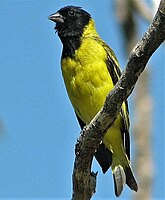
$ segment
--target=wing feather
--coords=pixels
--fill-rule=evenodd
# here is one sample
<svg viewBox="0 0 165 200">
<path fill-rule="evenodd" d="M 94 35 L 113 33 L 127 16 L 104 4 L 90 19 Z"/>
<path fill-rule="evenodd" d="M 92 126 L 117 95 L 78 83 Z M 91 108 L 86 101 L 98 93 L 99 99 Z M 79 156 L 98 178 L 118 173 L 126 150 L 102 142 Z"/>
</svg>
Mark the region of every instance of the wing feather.
<svg viewBox="0 0 165 200">
<path fill-rule="evenodd" d="M 122 106 L 120 114 L 121 114 L 122 118 L 122 131 L 123 135 L 122 135 L 124 147 L 128 158 L 130 161 L 130 141 L 129 128 L 130 124 L 129 119 L 129 114 L 128 103 L 129 102 L 125 101 Z M 116 84 L 119 79 L 121 75 L 121 72 L 118 61 L 112 49 L 102 41 L 103 45 L 104 48 L 107 53 L 107 67 L 110 75 L 112 79 L 114 85 Z"/>
</svg>

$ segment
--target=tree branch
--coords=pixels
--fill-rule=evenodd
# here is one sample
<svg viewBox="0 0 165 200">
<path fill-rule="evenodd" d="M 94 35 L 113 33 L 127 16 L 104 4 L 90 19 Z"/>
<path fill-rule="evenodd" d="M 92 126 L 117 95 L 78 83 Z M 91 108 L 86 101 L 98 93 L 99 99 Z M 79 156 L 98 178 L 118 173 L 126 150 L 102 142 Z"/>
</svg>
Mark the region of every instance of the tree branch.
<svg viewBox="0 0 165 200">
<path fill-rule="evenodd" d="M 76 156 L 74 165 L 73 176 L 73 191 L 72 200 L 89 200 L 95 192 L 96 184 L 96 174 L 91 171 L 91 166 L 93 158 L 94 153 L 103 138 L 105 133 L 115 120 L 120 110 L 123 101 L 125 101 L 132 92 L 138 79 L 140 75 L 144 69 L 149 59 L 152 55 L 165 39 L 165 0 L 161 0 L 158 10 L 150 26 L 140 41 L 139 41 L 130 54 L 125 70 L 124 70 L 120 79 L 117 83 L 114 88 L 107 97 L 104 105 L 100 111 L 89 124 L 85 127 L 81 133 L 76 145 L 75 152 Z"/>
</svg>

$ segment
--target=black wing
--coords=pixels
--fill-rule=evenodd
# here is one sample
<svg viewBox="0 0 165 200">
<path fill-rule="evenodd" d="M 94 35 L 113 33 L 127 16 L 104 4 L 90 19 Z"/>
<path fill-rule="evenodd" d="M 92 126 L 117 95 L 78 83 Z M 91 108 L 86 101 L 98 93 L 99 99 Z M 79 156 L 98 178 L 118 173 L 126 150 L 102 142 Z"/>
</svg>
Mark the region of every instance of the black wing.
<svg viewBox="0 0 165 200">
<path fill-rule="evenodd" d="M 130 161 L 130 143 L 129 126 L 129 114 L 128 103 L 126 100 L 123 104 L 125 107 L 125 111 L 122 105 L 120 114 L 122 115 L 122 131 L 123 135 L 122 136 L 123 140 L 123 144 L 128 158 Z M 105 44 L 104 43 L 104 47 L 107 53 L 107 67 L 110 75 L 112 79 L 114 85 L 116 84 L 119 79 L 121 75 L 121 71 L 119 67 L 118 61 L 112 49 Z"/>
</svg>

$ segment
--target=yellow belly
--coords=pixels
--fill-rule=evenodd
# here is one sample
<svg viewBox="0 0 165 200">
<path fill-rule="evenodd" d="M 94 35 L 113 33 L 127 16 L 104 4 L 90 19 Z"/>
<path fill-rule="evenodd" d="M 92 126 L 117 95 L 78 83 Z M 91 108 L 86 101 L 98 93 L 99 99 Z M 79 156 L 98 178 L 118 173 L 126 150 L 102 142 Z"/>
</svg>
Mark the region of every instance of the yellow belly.
<svg viewBox="0 0 165 200">
<path fill-rule="evenodd" d="M 95 41 L 94 49 L 89 49 L 85 47 L 89 47 L 93 45 L 94 41 L 87 38 L 78 51 L 75 52 L 75 57 L 71 59 L 72 58 L 66 58 L 62 60 L 62 71 L 66 87 L 69 97 L 76 112 L 83 122 L 89 123 L 96 114 L 100 109 L 104 102 L 106 97 L 109 92 L 113 87 L 112 79 L 110 77 L 106 64 L 106 53 L 102 46 Z M 90 46 L 90 42 L 92 43 Z"/>
<path fill-rule="evenodd" d="M 62 60 L 62 71 L 67 91 L 71 102 L 77 114 L 84 123 L 88 124 L 92 119 L 96 115 L 103 105 L 107 95 L 114 86 L 111 78 L 108 71 L 106 63 L 106 58 L 107 56 L 105 51 L 101 46 L 96 44 L 95 48 L 92 52 L 87 50 L 83 50 L 83 46 L 75 53 L 75 57 L 71 59 L 72 58 L 66 58 Z M 121 146 L 121 130 L 120 132 L 121 124 L 121 116 L 119 115 L 113 126 L 109 130 L 105 136 L 103 141 L 109 150 L 115 149 L 115 143 L 117 146 Z M 111 140 L 116 140 L 116 136 L 118 138 L 117 143 Z M 115 133 L 117 129 L 117 135 Z M 89 42 L 88 40 L 88 45 L 90 45 Z"/>
<path fill-rule="evenodd" d="M 102 106 L 108 93 L 113 87 L 112 81 L 106 69 L 106 66 L 102 66 L 103 70 L 101 71 L 104 73 L 98 73 L 95 69 L 91 69 L 91 68 L 90 64 L 89 66 L 85 66 L 85 69 L 80 69 L 78 73 L 75 73 L 78 69 L 75 70 L 70 74 L 66 72 L 64 76 L 64 73 L 63 73 L 66 86 L 69 97 L 75 110 L 78 115 L 86 124 L 90 122 L 93 117 L 95 116 Z M 76 62 L 76 68 L 79 68 L 78 64 Z M 81 65 L 80 62 L 79 65 Z M 105 65 L 104 62 L 103 65 Z"/>
</svg>

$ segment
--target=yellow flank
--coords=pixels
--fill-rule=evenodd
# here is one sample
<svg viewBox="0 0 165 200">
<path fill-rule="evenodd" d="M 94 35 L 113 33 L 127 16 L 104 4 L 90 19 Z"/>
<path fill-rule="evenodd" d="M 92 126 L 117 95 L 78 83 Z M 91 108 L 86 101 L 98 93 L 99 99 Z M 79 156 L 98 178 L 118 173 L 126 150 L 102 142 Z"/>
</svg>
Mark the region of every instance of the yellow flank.
<svg viewBox="0 0 165 200">
<path fill-rule="evenodd" d="M 69 97 L 75 110 L 77 114 L 84 123 L 88 124 L 97 113 L 103 105 L 107 95 L 114 86 L 107 67 L 107 46 L 102 45 L 105 44 L 100 38 L 97 33 L 95 29 L 93 20 L 92 19 L 85 29 L 81 38 L 81 44 L 79 48 L 75 51 L 75 55 L 71 58 L 69 57 L 62 59 L 62 72 Z M 119 114 L 113 126 L 109 129 L 104 138 L 103 141 L 107 148 L 114 153 L 115 158 L 112 158 L 119 164 L 128 165 L 127 160 L 125 154 L 123 150 L 121 131 L 122 125 L 121 118 L 121 114 Z M 120 160 L 116 159 L 119 158 Z"/>
<path fill-rule="evenodd" d="M 106 53 L 102 46 L 96 41 L 90 38 L 85 38 L 83 42 L 79 49 L 75 53 L 75 58 L 66 58 L 62 60 L 62 71 L 67 90 L 71 101 L 76 112 L 79 116 L 85 123 L 89 123 L 96 114 L 100 109 L 104 102 L 106 96 L 113 87 L 113 84 L 106 65 Z"/>
</svg>

